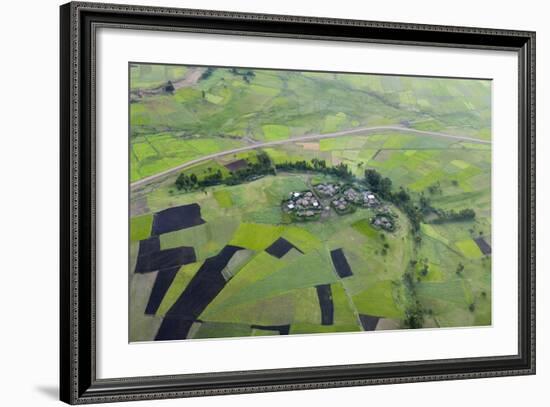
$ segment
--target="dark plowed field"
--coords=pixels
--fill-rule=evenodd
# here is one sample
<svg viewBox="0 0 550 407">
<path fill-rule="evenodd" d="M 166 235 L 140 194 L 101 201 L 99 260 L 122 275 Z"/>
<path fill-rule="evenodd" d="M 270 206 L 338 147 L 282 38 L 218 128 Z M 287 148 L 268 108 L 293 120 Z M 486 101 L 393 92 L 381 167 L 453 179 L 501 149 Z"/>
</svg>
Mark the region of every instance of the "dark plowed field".
<svg viewBox="0 0 550 407">
<path fill-rule="evenodd" d="M 153 252 L 146 254 L 139 254 L 135 270 L 136 273 L 143 273 L 150 272 L 182 265 L 192 263 L 196 261 L 196 255 L 193 247 L 186 247 L 181 247 Z"/>
<path fill-rule="evenodd" d="M 243 248 L 235 246 L 225 246 L 220 253 L 206 260 L 189 283 L 178 299 L 166 314 L 166 319 L 171 320 L 178 319 L 191 321 L 195 321 L 208 305 L 219 293 L 225 285 L 226 281 L 222 275 L 221 272 L 226 266 L 234 254 Z M 169 335 L 169 327 L 164 327 L 164 321 L 159 331 L 163 330 L 163 335 Z M 179 329 L 179 325 L 173 325 L 173 322 L 168 322 L 171 324 Z"/>
<path fill-rule="evenodd" d="M 154 339 L 158 341 L 167 340 L 177 340 L 186 339 L 186 338 L 191 327 L 194 322 L 189 320 L 164 318 L 162 323 Z"/>
<path fill-rule="evenodd" d="M 335 249 L 335 250 L 331 251 L 331 258 L 336 271 L 338 275 L 342 278 L 348 277 L 353 275 L 351 268 L 348 262 L 342 249 Z"/>
<path fill-rule="evenodd" d="M 170 208 L 157 212 L 154 216 L 152 230 L 152 235 L 158 235 L 203 224 L 205 222 L 201 217 L 201 209 L 199 205 L 195 203 L 193 204 Z"/>
<path fill-rule="evenodd" d="M 484 255 L 486 255 L 491 254 L 492 250 L 491 251 L 491 246 L 485 241 L 484 237 L 479 237 L 475 239 L 474 240 Z"/>
<path fill-rule="evenodd" d="M 285 255 L 293 248 L 297 250 L 303 254 L 301 250 L 285 239 L 281 237 L 276 240 L 273 244 L 266 249 L 266 252 L 273 256 L 277 258 L 281 258 Z"/>
<path fill-rule="evenodd" d="M 158 236 L 154 236 L 149 238 L 148 238 L 139 242 L 139 255 L 147 255 L 161 251 L 160 250 L 160 240 Z"/>
<path fill-rule="evenodd" d="M 359 316 L 360 320 L 362 326 L 365 331 L 373 331 L 375 330 L 377 325 L 380 318 L 375 316 L 372 316 L 364 314 L 360 314 Z"/>
<path fill-rule="evenodd" d="M 334 322 L 334 306 L 333 304 L 331 286 L 328 284 L 316 286 L 317 293 L 319 301 L 321 312 L 321 325 L 332 325 Z"/>
<path fill-rule="evenodd" d="M 181 266 L 177 266 L 171 268 L 159 270 L 156 277 L 149 299 L 145 312 L 145 314 L 150 315 L 154 315 L 163 299 L 168 289 L 172 283 L 180 267 Z"/>
<path fill-rule="evenodd" d="M 229 171 L 233 172 L 243 168 L 247 167 L 248 163 L 245 159 L 241 159 L 234 161 L 225 165 L 225 166 Z"/>
</svg>

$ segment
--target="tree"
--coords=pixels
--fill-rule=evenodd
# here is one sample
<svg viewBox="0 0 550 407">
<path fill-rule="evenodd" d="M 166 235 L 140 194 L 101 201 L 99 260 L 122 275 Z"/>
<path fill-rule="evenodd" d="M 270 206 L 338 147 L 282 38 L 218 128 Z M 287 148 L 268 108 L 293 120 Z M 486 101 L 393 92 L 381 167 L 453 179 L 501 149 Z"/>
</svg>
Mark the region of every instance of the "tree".
<svg viewBox="0 0 550 407">
<path fill-rule="evenodd" d="M 402 188 L 400 188 L 399 192 L 396 193 L 395 196 L 397 203 L 404 204 L 408 203 L 411 199 L 409 193 Z"/>
<path fill-rule="evenodd" d="M 430 199 L 424 196 L 424 194 L 422 193 L 419 199 L 420 210 L 425 213 L 429 211 L 430 211 L 431 208 Z"/>
<path fill-rule="evenodd" d="M 428 185 L 428 190 L 430 194 L 440 193 L 442 192 L 441 190 L 440 183 L 439 181 L 435 183 L 429 186 Z"/>
<path fill-rule="evenodd" d="M 189 190 L 193 188 L 193 183 L 191 180 L 191 178 L 184 173 L 180 173 L 180 174 L 177 178 L 175 183 L 178 190 L 185 190 L 185 191 Z"/>
<path fill-rule="evenodd" d="M 200 80 L 204 80 L 211 76 L 214 71 L 214 68 L 210 68 L 212 67 L 208 68 L 201 74 Z"/>
<path fill-rule="evenodd" d="M 424 321 L 424 311 L 419 301 L 415 301 L 412 305 L 407 308 L 405 312 L 405 318 L 404 320 L 405 324 L 408 328 L 415 329 L 422 328 Z"/>
<path fill-rule="evenodd" d="M 382 197 L 387 199 L 390 195 L 392 187 L 392 180 L 386 177 L 380 180 L 378 193 L 382 196 Z"/>
<path fill-rule="evenodd" d="M 426 276 L 428 274 L 429 270 L 429 266 L 428 264 L 424 264 L 423 269 L 422 267 L 421 274 L 422 276 Z"/>
<path fill-rule="evenodd" d="M 461 275 L 461 273 L 462 273 L 464 269 L 464 266 L 460 261 L 457 266 L 456 273 L 456 274 Z"/>
<path fill-rule="evenodd" d="M 382 177 L 381 176 L 376 170 L 371 169 L 367 169 L 364 174 L 366 182 L 368 183 L 373 190 L 377 191 Z"/>
<path fill-rule="evenodd" d="M 462 209 L 459 213 L 459 217 L 463 219 L 474 219 L 476 215 L 475 211 L 473 209 L 467 208 L 466 209 Z"/>
</svg>

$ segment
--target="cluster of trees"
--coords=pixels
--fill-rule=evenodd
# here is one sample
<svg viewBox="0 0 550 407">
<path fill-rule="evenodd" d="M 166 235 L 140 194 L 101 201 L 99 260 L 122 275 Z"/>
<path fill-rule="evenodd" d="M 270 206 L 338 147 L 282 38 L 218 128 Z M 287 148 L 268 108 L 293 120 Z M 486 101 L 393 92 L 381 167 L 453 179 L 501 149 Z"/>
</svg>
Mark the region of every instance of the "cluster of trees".
<svg viewBox="0 0 550 407">
<path fill-rule="evenodd" d="M 252 180 L 265 175 L 275 175 L 275 171 L 273 167 L 270 159 L 267 153 L 263 152 L 257 154 L 258 162 L 254 163 L 248 162 L 247 166 L 232 172 L 229 176 L 225 178 L 224 182 L 228 185 L 235 185 Z"/>
<path fill-rule="evenodd" d="M 423 192 L 420 195 L 419 200 L 419 204 L 421 212 L 425 214 L 429 213 L 432 209 L 431 203 L 430 199 L 425 196 Z"/>
<path fill-rule="evenodd" d="M 190 191 L 193 190 L 222 183 L 223 179 L 223 175 L 220 170 L 219 170 L 211 174 L 206 175 L 203 179 L 199 180 L 197 176 L 193 173 L 189 175 L 182 173 L 177 177 L 175 184 L 178 190 Z"/>
<path fill-rule="evenodd" d="M 439 181 L 435 182 L 437 183 L 432 184 L 427 188 L 430 194 L 441 194 L 442 192 L 441 186 Z"/>
<path fill-rule="evenodd" d="M 475 210 L 468 208 L 457 211 L 453 210 L 446 211 L 441 209 L 434 209 L 434 212 L 439 216 L 429 222 L 438 224 L 448 222 L 459 222 L 463 221 L 474 220 L 476 216 Z"/>
<path fill-rule="evenodd" d="M 335 166 L 327 166 L 326 161 L 314 158 L 310 161 L 303 160 L 294 162 L 284 162 L 275 165 L 276 169 L 286 171 L 304 171 L 319 172 L 324 174 L 331 175 L 347 180 L 351 180 L 354 176 L 349 168 L 346 164 L 342 163 Z"/>
<path fill-rule="evenodd" d="M 392 185 L 392 181 L 387 177 L 382 177 L 382 175 L 375 170 L 371 169 L 367 169 L 364 173 L 365 180 L 372 192 L 377 193 L 381 198 L 388 199 L 391 194 Z"/>
<path fill-rule="evenodd" d="M 199 188 L 200 187 L 204 187 L 221 184 L 223 180 L 223 175 L 221 171 L 222 170 L 217 170 L 217 171 L 211 174 L 206 175 L 202 180 L 198 181 Z M 193 175 L 195 174 L 190 174 Z"/>
<path fill-rule="evenodd" d="M 379 196 L 393 203 L 405 212 L 411 224 L 412 229 L 415 234 L 420 230 L 420 222 L 425 221 L 423 215 L 431 212 L 436 214 L 438 217 L 428 222 L 435 223 L 455 222 L 471 220 L 475 219 L 476 214 L 474 210 L 469 208 L 463 209 L 458 211 L 437 209 L 432 207 L 429 198 L 421 194 L 417 204 L 413 201 L 409 192 L 402 187 L 396 192 L 392 192 L 392 183 L 390 179 L 381 175 L 375 169 L 367 169 L 365 172 L 365 182 L 368 184 L 372 191 L 379 194 Z M 432 186 L 438 190 L 439 182 Z"/>
<path fill-rule="evenodd" d="M 231 73 L 238 76 L 241 76 L 245 82 L 250 83 L 251 80 L 255 77 L 255 73 L 252 70 L 240 71 L 236 68 L 231 68 Z"/>
<path fill-rule="evenodd" d="M 192 174 L 189 176 L 183 173 L 181 173 L 177 178 L 175 184 L 178 190 L 183 190 L 188 191 L 194 189 L 197 185 L 198 180 L 195 174 Z"/>
<path fill-rule="evenodd" d="M 200 78 L 200 80 L 204 80 L 209 78 L 213 73 L 214 72 L 214 68 L 210 67 L 203 72 Z"/>
<path fill-rule="evenodd" d="M 220 169 L 212 173 L 205 176 L 199 180 L 197 176 L 193 173 L 189 175 L 182 173 L 177 177 L 175 184 L 178 190 L 189 191 L 220 184 L 235 185 L 255 179 L 261 176 L 270 174 L 274 175 L 275 171 L 268 156 L 264 151 L 257 155 L 258 162 L 255 163 L 247 162 L 247 166 L 238 170 L 231 172 L 229 176 L 224 177 Z"/>
<path fill-rule="evenodd" d="M 393 203 L 401 209 L 406 214 L 410 221 L 412 230 L 414 235 L 417 235 L 420 229 L 420 222 L 422 221 L 423 217 L 421 208 L 414 203 L 408 191 L 401 187 L 397 192 L 392 192 L 392 183 L 391 179 L 384 177 L 374 169 L 367 169 L 364 174 L 366 183 L 373 192 L 378 194 L 380 197 Z M 419 241 L 420 237 L 418 234 L 418 239 L 415 238 L 415 241 Z"/>
</svg>

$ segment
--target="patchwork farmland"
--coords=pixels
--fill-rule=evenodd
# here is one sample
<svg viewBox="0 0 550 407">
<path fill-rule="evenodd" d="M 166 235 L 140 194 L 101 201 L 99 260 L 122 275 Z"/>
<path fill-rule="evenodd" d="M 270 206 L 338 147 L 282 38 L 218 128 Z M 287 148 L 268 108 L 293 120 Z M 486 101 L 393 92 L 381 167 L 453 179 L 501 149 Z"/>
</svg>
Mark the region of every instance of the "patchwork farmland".
<svg viewBox="0 0 550 407">
<path fill-rule="evenodd" d="M 130 316 L 130 341 L 143 341 L 449 327 L 491 325 L 491 81 L 187 66 L 130 64 Z"/>
</svg>

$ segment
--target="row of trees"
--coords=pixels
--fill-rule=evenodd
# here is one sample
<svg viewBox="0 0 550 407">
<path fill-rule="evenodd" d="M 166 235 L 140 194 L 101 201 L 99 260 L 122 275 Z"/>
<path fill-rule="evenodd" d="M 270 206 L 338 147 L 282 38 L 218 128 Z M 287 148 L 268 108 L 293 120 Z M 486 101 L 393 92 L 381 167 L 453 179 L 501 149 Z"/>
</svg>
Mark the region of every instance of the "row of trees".
<svg viewBox="0 0 550 407">
<path fill-rule="evenodd" d="M 181 173 L 177 178 L 175 184 L 178 190 L 189 191 L 220 184 L 235 185 L 252 180 L 265 175 L 274 175 L 275 171 L 270 160 L 268 155 L 264 152 L 260 152 L 257 156 L 258 161 L 253 163 L 248 160 L 246 167 L 237 170 L 224 177 L 220 169 L 215 172 L 207 175 L 200 179 L 193 173 L 189 174 Z"/>
<path fill-rule="evenodd" d="M 367 169 L 365 172 L 365 181 L 369 186 L 373 192 L 378 193 L 380 197 L 393 203 L 405 212 L 411 223 L 412 228 L 415 233 L 420 229 L 420 222 L 436 223 L 455 222 L 474 220 L 476 216 L 475 210 L 468 208 L 457 210 L 446 210 L 434 208 L 431 204 L 430 199 L 422 193 L 419 198 L 418 204 L 414 203 L 409 192 L 402 187 L 396 192 L 392 192 L 392 181 L 388 178 L 383 176 L 373 169 Z M 429 213 L 435 213 L 437 217 L 428 221 L 424 219 L 424 215 Z"/>
<path fill-rule="evenodd" d="M 345 180 L 350 180 L 354 178 L 353 174 L 347 165 L 343 163 L 341 163 L 335 166 L 327 166 L 326 161 L 324 160 L 319 160 L 314 158 L 310 161 L 303 160 L 292 162 L 285 162 L 277 164 L 275 166 L 277 170 L 290 171 L 302 171 L 319 172 L 324 174 L 336 176 Z"/>
<path fill-rule="evenodd" d="M 189 191 L 220 184 L 234 185 L 249 181 L 265 175 L 275 175 L 275 169 L 279 170 L 290 171 L 304 171 L 319 172 L 325 174 L 334 176 L 348 181 L 355 178 L 348 166 L 343 163 L 333 166 L 327 166 L 326 160 L 320 160 L 315 158 L 310 161 L 303 160 L 294 162 L 287 162 L 276 164 L 274 168 L 272 163 L 267 153 L 260 151 L 257 155 L 257 162 L 252 162 L 248 161 L 245 167 L 232 172 L 225 178 L 220 170 L 205 176 L 201 179 L 194 173 L 189 174 L 181 173 L 176 180 L 176 187 L 180 190 Z"/>
<path fill-rule="evenodd" d="M 476 216 L 475 210 L 468 208 L 457 211 L 453 210 L 446 211 L 441 209 L 436 209 L 434 210 L 438 217 L 434 219 L 429 221 L 429 223 L 434 223 L 438 224 L 448 222 L 459 222 L 463 221 L 474 220 Z"/>
<path fill-rule="evenodd" d="M 416 261 L 411 261 L 408 270 L 403 275 L 402 282 L 405 288 L 407 298 L 406 302 L 404 322 L 406 327 L 413 329 L 422 328 L 424 323 L 424 316 L 426 311 L 418 299 L 416 289 L 415 273 Z"/>
<path fill-rule="evenodd" d="M 224 180 L 227 185 L 235 185 L 253 180 L 265 175 L 275 175 L 275 171 L 273 167 L 270 159 L 267 153 L 263 152 L 259 152 L 257 155 L 258 162 L 254 163 L 248 162 L 246 167 L 237 170 L 233 172 Z"/>
<path fill-rule="evenodd" d="M 474 210 L 468 208 L 457 211 L 436 209 L 431 206 L 430 199 L 421 193 L 417 203 L 412 198 L 408 191 L 401 187 L 395 193 L 392 189 L 392 184 L 391 180 L 372 169 L 367 169 L 364 174 L 365 182 L 371 190 L 384 199 L 393 203 L 406 214 L 410 222 L 413 235 L 417 244 L 421 244 L 420 223 L 425 222 L 424 215 L 430 213 L 434 213 L 438 216 L 429 222 L 434 223 L 473 220 L 476 215 Z M 417 260 L 411 260 L 408 270 L 403 274 L 402 282 L 407 296 L 405 311 L 404 323 L 409 328 L 420 328 L 424 325 L 425 314 L 431 315 L 431 311 L 424 308 L 417 296 L 415 275 L 417 267 Z M 426 260 L 418 270 L 421 276 L 426 276 L 429 271 L 429 265 Z M 430 186 L 428 190 L 430 194 L 441 193 L 441 187 L 438 182 Z M 464 267 L 460 262 L 456 271 L 459 276 L 462 272 Z M 475 309 L 475 304 L 471 303 L 469 308 L 472 313 Z"/>
<path fill-rule="evenodd" d="M 193 173 L 189 175 L 182 173 L 177 177 L 175 184 L 178 190 L 190 191 L 206 187 L 219 184 L 223 182 L 223 173 L 219 170 L 211 174 L 206 175 L 203 179 L 199 180 L 197 176 Z"/>
</svg>

